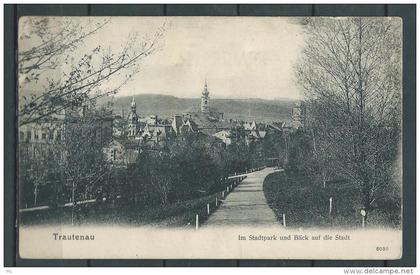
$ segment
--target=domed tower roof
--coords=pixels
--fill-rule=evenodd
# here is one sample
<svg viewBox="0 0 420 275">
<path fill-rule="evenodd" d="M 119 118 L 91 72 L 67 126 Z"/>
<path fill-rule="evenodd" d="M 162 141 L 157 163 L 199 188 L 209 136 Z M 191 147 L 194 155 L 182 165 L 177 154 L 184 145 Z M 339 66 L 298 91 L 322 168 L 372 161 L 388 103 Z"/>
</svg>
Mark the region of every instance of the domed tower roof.
<svg viewBox="0 0 420 275">
<path fill-rule="evenodd" d="M 131 108 L 131 112 L 128 117 L 128 120 L 132 122 L 137 122 L 138 120 L 138 116 L 136 112 L 136 103 L 134 99 L 134 96 L 132 99 L 131 105 L 130 103 Z"/>
<path fill-rule="evenodd" d="M 134 97 L 134 95 L 131 102 L 131 108 L 136 108 L 136 103 Z"/>
<path fill-rule="evenodd" d="M 207 80 L 205 80 L 205 83 L 204 88 L 202 94 L 202 95 L 207 96 L 209 95 L 208 87 L 207 82 Z"/>
</svg>

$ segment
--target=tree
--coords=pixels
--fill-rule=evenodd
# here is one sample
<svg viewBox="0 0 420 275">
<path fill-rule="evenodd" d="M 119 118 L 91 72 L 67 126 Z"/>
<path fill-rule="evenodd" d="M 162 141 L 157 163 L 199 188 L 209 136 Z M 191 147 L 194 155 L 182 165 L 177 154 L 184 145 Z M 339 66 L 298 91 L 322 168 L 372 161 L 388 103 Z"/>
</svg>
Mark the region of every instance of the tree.
<svg viewBox="0 0 420 275">
<path fill-rule="evenodd" d="M 56 147 L 60 146 L 53 146 L 49 144 L 37 143 L 39 144 L 33 144 L 26 142 L 19 143 L 19 187 L 20 207 L 29 207 L 43 205 L 56 205 L 59 200 L 59 190 L 61 186 L 60 181 L 60 169 L 61 161 L 60 154 L 61 150 Z"/>
<path fill-rule="evenodd" d="M 20 20 L 19 48 L 18 55 L 19 87 L 19 124 L 23 125 L 41 120 L 46 117 L 57 114 L 70 107 L 79 105 L 83 102 L 90 101 L 94 102 L 97 98 L 115 93 L 139 71 L 139 65 L 142 60 L 155 51 L 164 31 L 164 25 L 153 36 L 140 39 L 137 34 L 128 37 L 121 49 L 114 51 L 102 48 L 99 44 L 92 49 L 83 49 L 85 40 L 92 37 L 107 26 L 112 21 L 108 19 L 86 19 L 69 17 L 59 18 L 37 17 L 26 17 Z"/>
<path fill-rule="evenodd" d="M 92 110 L 86 112 L 84 116 L 80 117 L 69 117 L 65 122 L 63 132 L 63 140 L 59 142 L 60 150 L 63 154 L 63 159 L 61 164 L 58 168 L 61 175 L 61 184 L 65 185 L 60 189 L 65 190 L 66 200 L 73 204 L 72 211 L 72 225 L 76 217 L 81 209 L 75 206 L 80 201 L 89 200 L 97 198 L 98 191 L 106 186 L 111 171 L 109 166 L 106 162 L 103 150 L 104 145 L 108 143 L 112 134 L 112 125 L 111 120 L 107 119 L 107 115 L 104 110 Z"/>
<path fill-rule="evenodd" d="M 298 175 L 311 175 L 313 171 L 313 167 L 314 163 L 311 157 L 312 144 L 312 140 L 310 136 L 307 132 L 302 129 L 298 129 L 298 130 L 290 134 L 289 151 L 287 166 L 287 170 L 288 170 Z"/>
<path fill-rule="evenodd" d="M 394 176 L 396 162 L 400 145 L 401 117 L 401 23 L 400 19 L 380 18 L 362 18 L 328 18 L 304 19 L 303 24 L 308 43 L 303 51 L 303 56 L 296 70 L 297 81 L 304 92 L 309 110 L 310 127 L 314 129 L 318 140 L 322 139 L 326 143 L 324 152 L 318 151 L 326 159 L 334 159 L 334 170 L 360 187 L 361 199 L 361 206 L 367 210 L 371 209 L 385 186 L 389 186 Z"/>
<path fill-rule="evenodd" d="M 210 193 L 216 189 L 221 177 L 220 164 L 221 166 L 221 154 L 216 145 L 214 137 L 209 137 L 200 133 L 188 133 L 177 138 L 168 144 L 169 156 L 171 160 L 173 172 L 176 176 L 176 180 L 177 184 L 174 197 L 178 199 L 186 198 L 198 193 Z"/>
</svg>

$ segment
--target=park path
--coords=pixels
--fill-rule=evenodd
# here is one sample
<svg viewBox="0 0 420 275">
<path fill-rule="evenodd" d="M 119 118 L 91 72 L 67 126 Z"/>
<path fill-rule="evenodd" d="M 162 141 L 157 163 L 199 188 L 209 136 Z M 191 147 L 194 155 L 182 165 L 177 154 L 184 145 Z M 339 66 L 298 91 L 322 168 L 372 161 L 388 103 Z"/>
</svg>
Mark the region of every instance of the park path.
<svg viewBox="0 0 420 275">
<path fill-rule="evenodd" d="M 275 169 L 270 167 L 265 169 L 247 174 L 247 178 L 230 193 L 227 195 L 222 204 L 208 219 L 203 226 L 272 226 L 278 224 L 278 222 L 274 213 L 268 205 L 263 190 L 263 183 L 266 176 L 277 171 L 282 171 L 282 169 Z"/>
</svg>

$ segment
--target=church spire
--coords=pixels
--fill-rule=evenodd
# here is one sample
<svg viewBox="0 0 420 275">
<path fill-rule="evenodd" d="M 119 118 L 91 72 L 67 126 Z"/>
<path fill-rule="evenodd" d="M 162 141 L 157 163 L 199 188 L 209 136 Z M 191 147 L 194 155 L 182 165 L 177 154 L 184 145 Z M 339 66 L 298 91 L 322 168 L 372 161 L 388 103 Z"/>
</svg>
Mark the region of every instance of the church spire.
<svg viewBox="0 0 420 275">
<path fill-rule="evenodd" d="M 136 107 L 136 103 L 133 95 L 132 99 L 131 106 L 132 111 L 134 109 L 135 111 Z"/>
<path fill-rule="evenodd" d="M 136 111 L 137 111 L 136 104 L 134 97 L 133 95 L 132 101 L 130 105 L 131 109 L 131 113 L 130 116 L 131 120 L 137 120 L 138 118 Z"/>
<path fill-rule="evenodd" d="M 209 94 L 207 82 L 207 80 L 205 80 L 205 82 L 203 90 L 202 95 L 207 95 L 208 97 Z"/>
<path fill-rule="evenodd" d="M 209 94 L 207 82 L 207 79 L 205 79 L 205 81 L 204 88 L 202 92 L 201 103 L 201 112 L 205 114 L 208 114 L 209 112 Z"/>
<path fill-rule="evenodd" d="M 131 107 L 131 111 L 129 115 L 128 114 L 128 118 L 129 126 L 128 124 L 129 131 L 128 135 L 131 137 L 133 137 L 137 134 L 138 130 L 138 116 L 136 112 L 136 103 L 134 97 L 133 95 L 133 97 L 130 106 Z"/>
</svg>

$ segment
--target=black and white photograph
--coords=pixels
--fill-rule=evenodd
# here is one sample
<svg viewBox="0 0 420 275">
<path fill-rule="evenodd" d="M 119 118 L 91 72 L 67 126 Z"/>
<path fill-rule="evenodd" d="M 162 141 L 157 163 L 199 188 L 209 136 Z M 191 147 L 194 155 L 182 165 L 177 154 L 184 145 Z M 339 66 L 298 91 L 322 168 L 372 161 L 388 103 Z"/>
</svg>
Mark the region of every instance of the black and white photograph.
<svg viewBox="0 0 420 275">
<path fill-rule="evenodd" d="M 402 21 L 400 17 L 225 17 L 201 16 L 109 17 L 23 16 L 18 21 L 17 153 L 19 253 L 21 258 L 79 259 L 92 258 L 115 259 L 259 259 L 400 259 L 402 252 L 402 108 Z"/>
</svg>

